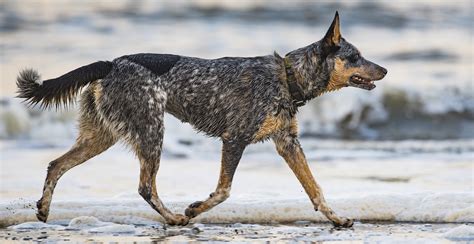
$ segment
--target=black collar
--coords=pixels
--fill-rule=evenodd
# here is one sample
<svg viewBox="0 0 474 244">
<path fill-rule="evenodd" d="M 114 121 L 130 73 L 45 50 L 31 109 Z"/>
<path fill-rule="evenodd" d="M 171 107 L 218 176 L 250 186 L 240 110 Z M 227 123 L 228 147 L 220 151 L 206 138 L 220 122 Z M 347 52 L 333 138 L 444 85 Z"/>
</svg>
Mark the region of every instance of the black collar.
<svg viewBox="0 0 474 244">
<path fill-rule="evenodd" d="M 292 66 L 288 58 L 285 57 L 284 60 L 285 67 L 286 79 L 288 85 L 289 91 L 293 104 L 297 107 L 304 106 L 307 100 L 306 98 L 305 100 L 305 94 L 304 96 L 303 90 L 299 85 L 294 74 Z"/>
</svg>

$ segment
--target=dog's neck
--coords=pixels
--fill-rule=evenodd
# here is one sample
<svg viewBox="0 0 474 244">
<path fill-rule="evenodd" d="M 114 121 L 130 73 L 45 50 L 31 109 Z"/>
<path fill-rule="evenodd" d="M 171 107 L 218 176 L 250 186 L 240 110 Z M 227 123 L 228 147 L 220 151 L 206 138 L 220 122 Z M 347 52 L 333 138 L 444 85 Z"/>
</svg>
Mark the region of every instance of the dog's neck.
<svg viewBox="0 0 474 244">
<path fill-rule="evenodd" d="M 284 59 L 286 76 L 290 94 L 292 97 L 294 104 L 298 107 L 303 105 L 308 101 L 320 95 L 326 91 L 329 79 L 329 73 L 327 65 L 323 60 L 318 43 L 314 43 L 310 45 L 293 51 L 287 54 Z"/>
<path fill-rule="evenodd" d="M 305 92 L 297 80 L 294 72 L 294 68 L 292 67 L 291 62 L 288 58 L 284 57 L 284 61 L 286 80 L 288 87 L 289 93 L 293 102 L 294 106 L 299 107 L 304 105 L 307 101 L 306 97 Z"/>
</svg>

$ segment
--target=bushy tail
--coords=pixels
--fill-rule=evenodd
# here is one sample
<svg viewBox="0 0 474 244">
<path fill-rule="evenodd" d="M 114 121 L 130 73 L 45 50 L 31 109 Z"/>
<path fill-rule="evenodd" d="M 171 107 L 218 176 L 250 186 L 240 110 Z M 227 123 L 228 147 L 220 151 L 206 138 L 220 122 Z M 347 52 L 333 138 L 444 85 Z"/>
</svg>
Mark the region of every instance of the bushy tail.
<svg viewBox="0 0 474 244">
<path fill-rule="evenodd" d="M 74 101 L 76 95 L 82 87 L 96 80 L 104 78 L 110 71 L 112 69 L 113 63 L 108 61 L 100 61 L 78 68 L 63 75 L 57 78 L 42 81 L 38 72 L 32 69 L 26 69 L 20 72 L 19 76 L 17 77 L 18 95 L 19 98 L 24 98 L 27 103 L 31 105 L 40 104 L 43 108 L 47 108 L 53 105 L 57 107 L 61 105 L 67 105 Z"/>
</svg>

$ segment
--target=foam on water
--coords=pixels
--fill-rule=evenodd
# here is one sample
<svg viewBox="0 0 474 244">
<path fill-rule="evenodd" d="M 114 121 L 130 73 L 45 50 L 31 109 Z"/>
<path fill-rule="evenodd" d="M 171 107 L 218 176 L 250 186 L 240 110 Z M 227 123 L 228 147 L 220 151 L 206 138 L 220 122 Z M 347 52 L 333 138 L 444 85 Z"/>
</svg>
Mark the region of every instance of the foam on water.
<svg viewBox="0 0 474 244">
<path fill-rule="evenodd" d="M 394 221 L 455 223 L 460 222 L 474 222 L 474 195 L 469 192 L 447 193 L 425 193 L 413 194 L 381 194 L 358 197 L 329 199 L 329 203 L 337 213 L 346 216 L 362 221 Z M 150 224 L 154 221 L 163 222 L 162 218 L 141 199 L 127 199 L 54 201 L 52 205 L 49 221 L 71 219 L 68 228 L 75 229 L 91 228 L 95 231 L 133 231 L 129 226 L 115 226 L 101 221 L 106 221 L 124 224 Z M 319 222 L 324 222 L 328 220 L 320 213 L 314 211 L 308 199 L 279 199 L 275 201 L 242 198 L 227 201 L 208 212 L 196 218 L 192 222 L 213 223 L 285 223 L 305 220 Z M 26 199 L 23 203 L 0 203 L 0 226 L 7 226 L 36 220 L 34 209 L 23 207 L 34 202 Z M 175 201 L 166 203 L 172 211 L 182 212 L 192 200 L 187 201 Z M 45 228 L 49 226 L 42 224 L 24 224 L 29 228 Z M 20 225 L 15 228 L 26 228 Z M 95 216 L 93 217 L 79 217 L 81 216 Z"/>
<path fill-rule="evenodd" d="M 48 224 L 41 222 L 27 222 L 12 226 L 9 227 L 9 229 L 18 230 L 33 230 L 37 229 L 52 230 L 71 230 L 87 232 L 92 233 L 108 233 L 112 234 L 116 233 L 120 233 L 135 234 L 136 228 L 131 225 L 119 224 L 108 222 L 104 222 L 94 217 L 90 216 L 80 216 L 72 219 L 66 227 L 61 225 L 55 224 Z"/>
<path fill-rule="evenodd" d="M 26 222 L 12 226 L 8 227 L 11 229 L 16 230 L 26 230 L 41 229 L 60 230 L 64 230 L 65 228 L 64 226 L 49 224 L 48 224 L 41 222 Z"/>
<path fill-rule="evenodd" d="M 456 227 L 449 230 L 443 234 L 441 235 L 445 238 L 455 241 L 461 241 L 465 240 L 465 241 L 474 239 L 474 226 L 468 225 L 462 225 L 457 227 Z"/>
<path fill-rule="evenodd" d="M 118 224 L 113 223 L 109 222 L 103 222 L 94 217 L 88 216 L 80 216 L 82 217 L 77 217 L 71 220 L 68 225 L 66 229 L 79 230 L 85 230 L 92 233 L 135 233 L 135 227 L 130 225 Z"/>
<path fill-rule="evenodd" d="M 68 227 L 70 229 L 78 229 L 91 228 L 102 227 L 108 225 L 108 223 L 99 221 L 97 218 L 88 216 L 84 216 L 82 217 L 78 217 L 73 219 L 69 222 Z"/>
</svg>

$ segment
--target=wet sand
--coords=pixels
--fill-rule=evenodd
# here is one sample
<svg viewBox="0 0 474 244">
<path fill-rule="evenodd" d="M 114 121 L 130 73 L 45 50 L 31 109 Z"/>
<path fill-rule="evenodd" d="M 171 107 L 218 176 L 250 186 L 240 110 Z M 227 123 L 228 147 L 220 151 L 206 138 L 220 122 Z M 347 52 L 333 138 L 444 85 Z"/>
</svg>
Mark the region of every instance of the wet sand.
<svg viewBox="0 0 474 244">
<path fill-rule="evenodd" d="M 6 228 L 0 230 L 0 242 L 10 242 L 14 241 L 27 242 L 73 242 L 77 243 L 90 242 L 197 242 L 203 241 L 222 242 L 261 242 L 265 241 L 276 242 L 306 242 L 329 243 L 344 243 L 391 242 L 428 242 L 447 243 L 454 241 L 470 242 L 474 240 L 472 236 L 452 236 L 445 234 L 454 228 L 461 226 L 460 224 L 377 223 L 355 223 L 354 227 L 349 229 L 334 229 L 330 224 L 303 222 L 298 222 L 293 224 L 283 225 L 273 225 L 235 224 L 226 225 L 220 224 L 193 224 L 183 227 L 163 226 L 159 224 L 148 226 L 135 226 L 135 231 L 126 233 L 114 232 L 97 233 L 84 230 L 21 229 Z"/>
</svg>

